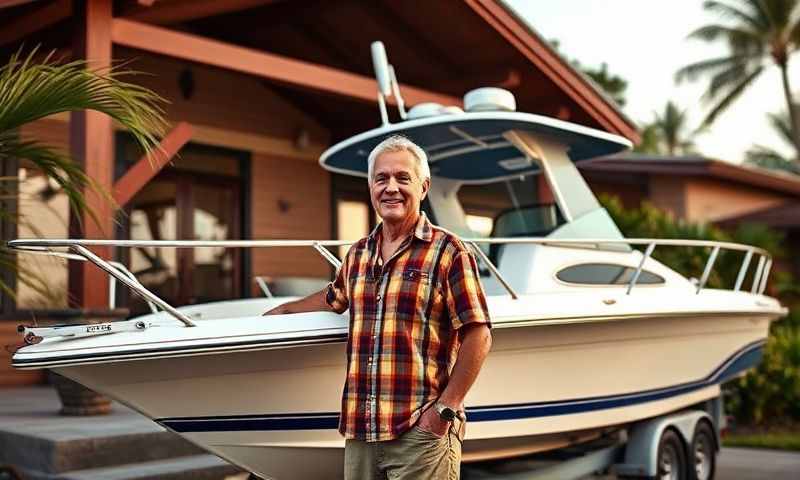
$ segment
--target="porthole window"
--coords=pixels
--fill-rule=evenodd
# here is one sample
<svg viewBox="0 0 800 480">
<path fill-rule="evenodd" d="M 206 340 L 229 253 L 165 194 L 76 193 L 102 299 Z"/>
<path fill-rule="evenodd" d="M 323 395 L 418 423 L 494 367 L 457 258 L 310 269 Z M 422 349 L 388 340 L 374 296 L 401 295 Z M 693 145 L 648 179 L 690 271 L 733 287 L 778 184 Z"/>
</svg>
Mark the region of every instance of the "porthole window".
<svg viewBox="0 0 800 480">
<path fill-rule="evenodd" d="M 611 264 L 590 263 L 570 266 L 559 271 L 556 275 L 558 279 L 564 282 L 575 284 L 596 285 L 624 285 L 629 284 L 636 270 L 637 269 L 623 265 Z M 637 284 L 661 284 L 665 283 L 664 278 L 656 274 L 643 269 L 637 281 Z"/>
</svg>

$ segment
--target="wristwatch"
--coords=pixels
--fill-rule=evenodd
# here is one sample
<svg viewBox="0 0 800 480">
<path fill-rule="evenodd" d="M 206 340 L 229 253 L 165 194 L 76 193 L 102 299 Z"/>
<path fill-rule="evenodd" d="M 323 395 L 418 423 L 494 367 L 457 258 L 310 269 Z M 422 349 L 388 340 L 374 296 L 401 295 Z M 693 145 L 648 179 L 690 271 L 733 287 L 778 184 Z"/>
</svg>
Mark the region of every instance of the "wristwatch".
<svg viewBox="0 0 800 480">
<path fill-rule="evenodd" d="M 465 416 L 464 411 L 456 410 L 440 402 L 436 402 L 434 406 L 435 410 L 438 412 L 441 419 L 448 422 L 452 422 L 456 417 L 463 421 L 465 420 Z"/>
</svg>

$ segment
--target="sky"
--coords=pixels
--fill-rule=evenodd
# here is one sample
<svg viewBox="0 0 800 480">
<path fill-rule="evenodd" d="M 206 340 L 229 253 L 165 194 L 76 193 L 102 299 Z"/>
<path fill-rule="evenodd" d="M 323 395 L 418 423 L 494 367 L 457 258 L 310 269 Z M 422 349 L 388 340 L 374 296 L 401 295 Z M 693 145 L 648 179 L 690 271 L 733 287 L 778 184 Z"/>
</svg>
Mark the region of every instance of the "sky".
<svg viewBox="0 0 800 480">
<path fill-rule="evenodd" d="M 565 57 L 577 60 L 583 65 L 595 68 L 606 62 L 610 73 L 618 75 L 628 81 L 624 112 L 639 125 L 651 121 L 656 111 L 662 112 L 667 101 L 672 100 L 688 112 L 692 129 L 698 126 L 710 108 L 700 100 L 707 85 L 707 79 L 676 85 L 673 75 L 679 68 L 692 62 L 726 55 L 725 45 L 714 46 L 685 38 L 695 29 L 706 24 L 720 21 L 715 16 L 702 10 L 702 0 L 503 0 L 513 8 L 545 39 L 559 41 L 559 50 Z M 742 97 L 717 119 L 710 129 L 695 140 L 696 148 L 706 156 L 736 163 L 741 162 L 746 151 L 754 144 L 760 144 L 788 154 L 792 151 L 771 129 L 765 114 L 786 109 L 778 67 L 770 66 Z M 798 55 L 790 63 L 790 81 L 796 92 L 800 87 L 800 59 Z"/>
</svg>

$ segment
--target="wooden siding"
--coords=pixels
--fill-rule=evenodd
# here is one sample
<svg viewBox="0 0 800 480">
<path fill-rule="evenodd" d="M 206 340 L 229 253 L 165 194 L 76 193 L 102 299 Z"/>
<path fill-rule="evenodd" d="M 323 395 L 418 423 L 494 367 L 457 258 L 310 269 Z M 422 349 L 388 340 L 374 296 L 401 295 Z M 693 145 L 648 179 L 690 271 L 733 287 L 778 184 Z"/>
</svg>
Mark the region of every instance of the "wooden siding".
<svg viewBox="0 0 800 480">
<path fill-rule="evenodd" d="M 687 204 L 688 200 L 687 195 L 686 179 L 681 177 L 677 177 L 665 175 L 650 175 L 648 182 L 648 187 L 649 193 L 648 200 L 658 208 L 666 211 L 672 214 L 677 218 L 686 218 Z"/>
<path fill-rule="evenodd" d="M 124 48 L 114 48 L 115 58 L 133 59 L 129 67 L 148 74 L 126 79 L 153 90 L 171 102 L 165 108 L 166 115 L 173 122 L 186 121 L 192 124 L 224 129 L 238 133 L 246 133 L 292 140 L 304 129 L 308 133 L 312 144 L 327 144 L 329 134 L 313 119 L 273 92 L 262 79 L 210 67 L 148 54 Z M 192 92 L 187 100 L 181 92 L 180 84 L 182 76 L 185 83 L 191 76 Z"/>
<path fill-rule="evenodd" d="M 756 211 L 781 204 L 790 198 L 776 193 L 731 182 L 705 179 L 691 179 L 686 184 L 686 207 L 685 218 L 690 221 L 697 222 L 711 222 Z"/>
<path fill-rule="evenodd" d="M 252 162 L 252 235 L 254 239 L 326 239 L 331 237 L 331 207 L 330 174 L 315 163 L 265 154 L 254 154 Z M 252 254 L 253 264 L 252 275 L 277 276 L 327 277 L 331 274 L 329 264 L 322 259 L 318 253 L 309 248 L 255 249 Z"/>
</svg>

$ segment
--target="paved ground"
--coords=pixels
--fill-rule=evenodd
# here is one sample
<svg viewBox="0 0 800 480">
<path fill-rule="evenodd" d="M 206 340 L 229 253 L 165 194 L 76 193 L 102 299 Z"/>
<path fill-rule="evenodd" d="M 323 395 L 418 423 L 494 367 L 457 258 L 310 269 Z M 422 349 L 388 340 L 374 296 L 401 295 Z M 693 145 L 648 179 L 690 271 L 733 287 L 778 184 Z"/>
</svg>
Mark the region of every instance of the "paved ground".
<svg viewBox="0 0 800 480">
<path fill-rule="evenodd" d="M 724 448 L 719 458 L 717 480 L 795 480 L 800 479 L 800 452 L 784 452 L 767 450 L 736 448 Z"/>
<path fill-rule="evenodd" d="M 800 480 L 800 452 L 785 452 L 770 450 L 739 448 L 723 448 L 718 459 L 718 467 L 715 480 Z M 612 480 L 616 478 L 612 476 L 593 477 L 585 480 Z"/>
</svg>

